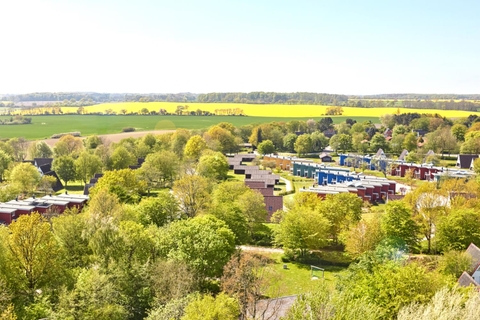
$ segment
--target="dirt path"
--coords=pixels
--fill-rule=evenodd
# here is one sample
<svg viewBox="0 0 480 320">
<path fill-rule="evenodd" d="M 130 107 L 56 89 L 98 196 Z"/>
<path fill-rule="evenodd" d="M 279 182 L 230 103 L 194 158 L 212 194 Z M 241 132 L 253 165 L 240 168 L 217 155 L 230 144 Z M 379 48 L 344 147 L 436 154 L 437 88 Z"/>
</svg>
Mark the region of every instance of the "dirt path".
<svg viewBox="0 0 480 320">
<path fill-rule="evenodd" d="M 274 248 L 262 247 L 250 246 L 240 245 L 242 246 L 237 246 L 244 251 L 264 252 L 275 253 L 284 253 L 284 250 L 280 248 Z"/>
<path fill-rule="evenodd" d="M 176 130 L 153 130 L 149 131 L 143 131 L 133 132 L 117 133 L 113 134 L 97 135 L 102 138 L 102 141 L 104 139 L 109 142 L 118 142 L 122 139 L 131 137 L 134 138 L 140 138 L 150 133 L 157 135 L 173 132 Z M 53 147 L 59 139 L 44 139 L 46 140 L 41 140 L 47 143 L 50 147 Z M 82 137 L 80 138 L 84 139 L 87 137 Z"/>
</svg>

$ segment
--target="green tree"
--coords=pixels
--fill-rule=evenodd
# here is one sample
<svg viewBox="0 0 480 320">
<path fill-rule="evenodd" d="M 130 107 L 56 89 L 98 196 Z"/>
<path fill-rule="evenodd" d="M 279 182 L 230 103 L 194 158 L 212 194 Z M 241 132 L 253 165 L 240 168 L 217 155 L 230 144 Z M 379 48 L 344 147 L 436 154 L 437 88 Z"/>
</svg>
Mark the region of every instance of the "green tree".
<svg viewBox="0 0 480 320">
<path fill-rule="evenodd" d="M 135 155 L 130 152 L 123 146 L 118 146 L 113 152 L 110 158 L 111 164 L 111 169 L 116 170 L 126 169 L 131 165 L 135 165 L 137 162 Z"/>
<path fill-rule="evenodd" d="M 50 147 L 43 141 L 35 141 L 30 144 L 30 145 L 28 149 L 29 153 L 31 159 L 38 158 L 51 158 L 53 154 L 53 153 Z"/>
<path fill-rule="evenodd" d="M 340 193 L 333 195 L 327 195 L 326 199 L 322 201 L 318 209 L 322 214 L 322 215 L 328 219 L 330 227 L 330 233 L 332 238 L 335 243 L 338 243 L 338 240 L 341 233 L 348 230 L 350 226 L 356 224 L 361 220 L 362 206 L 362 201 L 356 194 L 348 193 Z"/>
<path fill-rule="evenodd" d="M 178 203 L 174 196 L 168 192 L 164 191 L 158 193 L 156 197 L 143 198 L 136 208 L 139 215 L 140 221 L 144 226 L 149 226 L 147 225 L 153 224 L 160 227 L 170 223 L 181 218 Z"/>
<path fill-rule="evenodd" d="M 311 136 L 312 144 L 312 148 L 314 152 L 321 152 L 328 146 L 329 142 L 329 140 L 323 133 L 316 131 L 317 132 L 313 132 L 310 136 Z"/>
<path fill-rule="evenodd" d="M 188 304 L 185 309 L 185 313 L 181 320 L 237 320 L 240 313 L 238 302 L 233 298 L 223 293 L 219 293 L 215 298 L 209 295 L 197 298 Z"/>
<path fill-rule="evenodd" d="M 11 139 L 7 141 L 7 146 L 8 145 L 11 151 L 11 155 L 16 162 L 22 162 L 26 159 L 29 143 L 29 141 L 22 137 L 16 138 L 18 137 L 14 138 L 11 138 Z"/>
<path fill-rule="evenodd" d="M 93 177 L 95 173 L 100 173 L 102 169 L 102 162 L 100 158 L 96 155 L 90 153 L 84 150 L 75 161 L 75 167 L 76 177 L 80 180 L 85 184 Z"/>
<path fill-rule="evenodd" d="M 298 154 L 300 156 L 304 155 L 312 151 L 312 141 L 311 136 L 307 134 L 299 135 L 294 145 L 294 149 Z"/>
<path fill-rule="evenodd" d="M 208 153 L 200 157 L 199 162 L 197 166 L 197 170 L 198 174 L 207 178 L 218 180 L 225 180 L 227 177 L 229 169 L 229 165 L 227 159 L 222 153 L 218 152 L 214 152 L 212 153 Z"/>
<path fill-rule="evenodd" d="M 275 240 L 276 244 L 281 245 L 286 249 L 299 250 L 303 257 L 309 250 L 317 250 L 325 246 L 328 242 L 328 238 L 330 227 L 328 219 L 318 212 L 309 208 L 296 207 L 291 209 L 284 214 L 275 233 Z"/>
<path fill-rule="evenodd" d="M 267 154 L 271 154 L 275 152 L 275 147 L 271 140 L 265 140 L 258 144 L 257 148 L 259 153 L 263 155 Z"/>
<path fill-rule="evenodd" d="M 39 183 L 38 188 L 41 192 L 42 191 L 46 194 L 53 191 L 53 187 L 56 183 L 57 182 L 57 178 L 53 176 L 47 175 L 43 175 Z"/>
<path fill-rule="evenodd" d="M 441 250 L 465 250 L 470 243 L 480 243 L 480 214 L 476 209 L 462 208 L 455 208 L 446 215 L 440 218 L 436 228 L 435 238 L 437 239 L 437 244 Z"/>
<path fill-rule="evenodd" d="M 285 135 L 283 139 L 283 146 L 285 150 L 289 152 L 293 152 L 295 151 L 294 149 L 296 141 L 298 136 L 294 133 L 290 133 L 286 135 Z"/>
<path fill-rule="evenodd" d="M 76 282 L 72 291 L 63 292 L 58 303 L 57 309 L 54 313 L 52 318 L 57 319 L 71 319 L 74 314 L 78 319 L 93 320 L 105 319 L 120 320 L 129 318 L 129 313 L 124 304 L 125 297 L 121 294 L 119 289 L 115 284 L 113 277 L 107 274 L 103 274 L 98 268 L 90 268 L 86 269 L 82 269 L 79 274 Z"/>
<path fill-rule="evenodd" d="M 188 217 L 194 217 L 202 211 L 205 210 L 210 200 L 210 193 L 211 187 L 208 179 L 197 175 L 185 175 L 184 177 L 176 181 L 173 186 L 173 191 L 180 204 L 181 211 Z"/>
<path fill-rule="evenodd" d="M 12 160 L 11 156 L 6 153 L 5 151 L 0 149 L 0 181 L 3 181 L 5 172 L 9 167 L 12 162 Z"/>
<path fill-rule="evenodd" d="M 103 144 L 102 140 L 99 136 L 95 135 L 93 135 L 88 137 L 84 140 L 84 144 L 87 149 L 96 149 L 98 146 Z"/>
<path fill-rule="evenodd" d="M 386 151 L 388 147 L 388 143 L 384 135 L 380 133 L 376 133 L 372 138 L 370 141 L 370 147 L 373 153 L 378 151 L 378 149 L 382 149 L 385 151 Z"/>
<path fill-rule="evenodd" d="M 450 250 L 451 251 L 444 252 L 443 256 L 440 257 L 438 265 L 438 270 L 442 273 L 446 275 L 450 275 L 458 279 L 464 271 L 470 271 L 471 267 L 474 262 L 472 256 L 468 253 L 464 251 L 460 251 Z"/>
<path fill-rule="evenodd" d="M 94 187 L 90 189 L 90 193 L 91 197 L 95 196 L 100 190 L 105 189 L 118 196 L 121 201 L 127 203 L 136 203 L 141 200 L 141 195 L 146 191 L 146 183 L 142 181 L 134 170 L 128 169 L 121 169 L 123 170 L 108 171 L 100 178 Z"/>
<path fill-rule="evenodd" d="M 457 141 L 463 141 L 465 140 L 465 136 L 467 131 L 467 127 L 465 125 L 461 124 L 456 124 L 451 127 L 451 134 L 455 137 Z"/>
<path fill-rule="evenodd" d="M 150 188 L 154 188 L 165 187 L 171 184 L 175 179 L 179 172 L 181 163 L 175 153 L 170 151 L 161 151 L 151 154 L 149 154 L 146 158 L 140 169 L 140 174 L 147 183 Z"/>
<path fill-rule="evenodd" d="M 208 131 L 204 133 L 204 138 L 207 143 L 208 147 L 213 150 L 218 151 L 222 153 L 228 153 L 233 152 L 237 149 L 236 147 L 235 138 L 232 133 L 228 130 L 221 127 L 217 125 L 210 127 Z"/>
<path fill-rule="evenodd" d="M 380 319 L 393 319 L 401 307 L 414 303 L 425 303 L 431 299 L 436 291 L 441 288 L 442 282 L 438 275 L 429 271 L 424 268 L 413 263 L 402 266 L 401 264 L 390 261 L 385 262 L 373 265 L 371 271 L 362 268 L 361 262 L 353 268 L 349 268 L 349 271 L 338 281 L 338 288 L 342 291 L 348 292 L 351 297 L 355 299 L 366 299 L 367 302 L 375 305 L 382 310 Z"/>
<path fill-rule="evenodd" d="M 403 201 L 389 201 L 385 208 L 385 213 L 382 219 L 382 228 L 386 236 L 400 239 L 405 242 L 411 250 L 418 246 L 418 237 L 419 229 L 412 217 L 412 212 Z"/>
<path fill-rule="evenodd" d="M 60 179 L 64 180 L 65 188 L 67 188 L 68 181 L 72 181 L 76 178 L 75 161 L 72 157 L 68 156 L 61 156 L 56 158 L 55 158 L 52 164 L 52 169 L 56 172 Z"/>
<path fill-rule="evenodd" d="M 50 224 L 46 221 L 37 212 L 30 215 L 22 215 L 13 223 L 9 227 L 10 231 L 10 235 L 8 239 L 8 249 L 11 256 L 11 266 L 15 273 L 14 278 L 14 288 L 19 294 L 24 295 L 32 303 L 37 289 L 52 289 L 61 277 L 59 257 L 60 259 L 60 250 L 50 230 Z"/>
<path fill-rule="evenodd" d="M 85 215 L 84 215 L 74 211 L 65 211 L 62 215 L 52 218 L 52 227 L 54 235 L 65 254 L 64 257 L 67 266 L 71 268 L 86 267 L 90 260 L 92 252 L 88 245 L 88 241 L 83 234 L 87 228 L 87 223 Z"/>
<path fill-rule="evenodd" d="M 378 215 L 369 219 L 363 219 L 356 224 L 347 231 L 345 235 L 345 250 L 354 257 L 358 257 L 368 251 L 372 251 L 381 241 L 384 237 L 383 231 L 381 227 L 381 221 Z"/>
<path fill-rule="evenodd" d="M 168 224 L 165 235 L 161 237 L 159 246 L 161 255 L 171 260 L 176 260 L 183 261 L 201 277 L 210 277 L 221 276 L 224 265 L 229 261 L 231 256 L 235 250 L 235 244 L 234 235 L 224 222 L 210 215 L 203 215 L 191 219 L 178 221 Z"/>
<path fill-rule="evenodd" d="M 25 194 L 33 192 L 36 188 L 40 182 L 41 176 L 37 169 L 30 163 L 19 163 L 11 170 L 9 178 L 13 185 L 17 187 Z"/>
<path fill-rule="evenodd" d="M 404 149 L 409 150 L 407 151 L 411 152 L 417 149 L 417 137 L 415 133 L 411 132 L 406 135 L 402 145 Z"/>
<path fill-rule="evenodd" d="M 54 147 L 54 151 L 55 157 L 66 156 L 76 157 L 82 150 L 83 148 L 83 143 L 81 138 L 72 136 L 73 135 L 66 135 L 61 137 Z"/>
<path fill-rule="evenodd" d="M 184 156 L 189 159 L 198 160 L 200 157 L 202 152 L 207 149 L 207 144 L 205 140 L 200 136 L 198 135 L 193 135 L 195 136 L 190 137 L 185 146 L 184 152 Z"/>
</svg>

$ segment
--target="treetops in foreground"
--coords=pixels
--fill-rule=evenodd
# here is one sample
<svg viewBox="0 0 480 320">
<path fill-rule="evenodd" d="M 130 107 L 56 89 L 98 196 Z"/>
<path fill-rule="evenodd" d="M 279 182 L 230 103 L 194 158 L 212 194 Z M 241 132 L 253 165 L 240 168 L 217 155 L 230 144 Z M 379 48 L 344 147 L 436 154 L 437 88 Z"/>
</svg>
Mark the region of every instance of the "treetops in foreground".
<svg viewBox="0 0 480 320">
<path fill-rule="evenodd" d="M 325 287 L 301 297 L 289 316 L 292 320 L 305 312 L 313 312 L 320 317 L 325 304 L 335 309 L 324 318 L 360 315 L 364 317 L 369 309 L 380 320 L 402 315 L 407 319 L 437 305 L 443 297 L 472 297 L 452 288 L 462 267 L 468 264 L 468 258 L 452 250 L 463 250 L 471 242 L 479 243 L 479 187 L 476 181 L 447 180 L 440 186 L 424 183 L 401 201 L 387 203 L 385 211 L 364 215 L 368 210 L 356 196 L 348 194 L 330 196 L 322 202 L 312 194 L 300 193 L 287 206 L 288 210 L 274 214 L 275 232 L 265 230 L 266 211 L 260 194 L 249 189 L 241 181 L 227 181 L 228 164 L 222 153 L 239 147 L 236 142 L 250 138 L 263 139 L 263 135 L 297 129 L 300 122 L 286 126 L 273 124 L 236 128 L 226 123 L 201 131 L 178 130 L 170 134 L 131 139 L 109 144 L 94 136 L 83 141 L 74 137 L 62 137 L 53 151 L 39 142 L 25 146 L 20 138 L 0 144 L 7 163 L 4 174 L 8 179 L 1 190 L 1 196 L 11 196 L 6 192 L 32 193 L 37 185 L 38 171 L 20 167 L 34 167 L 20 161 L 35 152 L 53 155 L 55 168 L 68 172 L 60 178 L 86 181 L 89 173 L 102 169 L 105 174 L 91 191 L 91 201 L 84 213 L 70 212 L 46 219 L 36 214 L 21 217 L 9 227 L 0 227 L 0 310 L 13 317 L 29 319 L 47 318 L 56 319 L 181 319 L 246 317 L 272 284 L 263 272 L 269 265 L 268 259 L 236 253 L 236 245 L 261 241 L 282 246 L 288 256 L 304 261 L 320 250 L 343 247 L 356 260 L 337 282 L 333 292 L 326 294 Z M 443 257 L 407 258 L 407 252 L 445 252 Z M 136 171 L 126 168 L 137 163 L 142 154 L 146 160 Z M 467 305 L 456 304 L 459 314 L 469 315 Z M 330 126 L 323 122 L 310 121 L 313 135 L 320 124 Z M 74 170 L 74 179 L 66 176 Z M 358 125 L 344 123 L 352 129 Z"/>
</svg>

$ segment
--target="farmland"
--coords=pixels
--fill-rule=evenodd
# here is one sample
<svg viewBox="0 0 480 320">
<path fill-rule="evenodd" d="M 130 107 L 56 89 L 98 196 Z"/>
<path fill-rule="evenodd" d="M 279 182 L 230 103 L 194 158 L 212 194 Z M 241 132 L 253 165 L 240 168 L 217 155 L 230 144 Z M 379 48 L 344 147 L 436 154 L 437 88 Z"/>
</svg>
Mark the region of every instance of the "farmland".
<svg viewBox="0 0 480 320">
<path fill-rule="evenodd" d="M 245 104 L 223 103 L 186 103 L 189 107 L 187 111 L 195 111 L 198 109 L 214 113 L 217 109 L 242 109 L 245 115 L 253 117 L 271 117 L 274 115 L 277 117 L 318 117 L 324 115 L 328 106 L 314 105 L 294 105 L 272 104 Z M 455 110 L 421 109 L 399 108 L 367 108 L 343 107 L 343 116 L 350 117 L 373 117 L 377 118 L 383 114 L 406 113 L 414 113 L 412 112 L 433 114 L 437 113 L 443 116 L 450 118 L 466 117 L 474 112 Z M 86 113 L 93 113 L 104 112 L 109 109 L 119 114 L 123 108 L 129 112 L 139 112 L 142 108 L 146 108 L 150 111 L 156 111 L 164 109 L 171 113 L 175 112 L 178 105 L 185 105 L 185 103 L 174 102 L 150 102 L 146 103 L 138 102 L 126 102 L 122 103 L 108 103 L 85 107 Z"/>
<path fill-rule="evenodd" d="M 134 127 L 137 131 L 158 130 L 166 130 L 179 128 L 194 129 L 198 129 L 207 128 L 221 122 L 229 122 L 236 126 L 238 126 L 276 121 L 288 121 L 293 119 L 282 117 L 252 117 L 230 116 L 144 116 L 137 115 L 127 116 L 72 115 L 54 115 L 49 116 L 32 116 L 32 124 L 26 125 L 6 125 L 0 126 L 0 139 L 16 137 L 23 137 L 31 140 L 48 138 L 53 134 L 66 132 L 79 131 L 84 136 L 96 134 L 108 134 L 121 132 L 123 127 Z M 378 118 L 374 117 L 354 117 L 359 121 L 371 120 L 373 122 L 378 122 Z M 334 123 L 339 123 L 345 121 L 346 117 L 333 117 Z M 311 117 L 306 118 L 294 118 L 297 120 L 307 120 Z M 0 119 L 4 119 L 8 117 L 0 117 Z"/>
</svg>

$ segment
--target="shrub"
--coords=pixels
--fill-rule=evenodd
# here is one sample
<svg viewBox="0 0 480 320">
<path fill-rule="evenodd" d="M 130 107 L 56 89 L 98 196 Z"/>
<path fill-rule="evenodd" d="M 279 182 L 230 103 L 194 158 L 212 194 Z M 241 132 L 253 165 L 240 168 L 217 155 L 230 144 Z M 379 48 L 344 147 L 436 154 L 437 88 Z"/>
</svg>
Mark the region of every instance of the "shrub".
<svg viewBox="0 0 480 320">
<path fill-rule="evenodd" d="M 135 130 L 135 128 L 131 127 L 126 127 L 122 129 L 122 132 L 134 132 Z"/>
<path fill-rule="evenodd" d="M 58 139 L 62 137 L 67 135 L 71 135 L 75 137 L 80 137 L 81 135 L 81 133 L 79 132 L 67 132 L 69 133 L 65 133 L 53 134 L 51 137 L 51 139 Z"/>
</svg>

